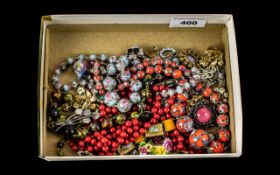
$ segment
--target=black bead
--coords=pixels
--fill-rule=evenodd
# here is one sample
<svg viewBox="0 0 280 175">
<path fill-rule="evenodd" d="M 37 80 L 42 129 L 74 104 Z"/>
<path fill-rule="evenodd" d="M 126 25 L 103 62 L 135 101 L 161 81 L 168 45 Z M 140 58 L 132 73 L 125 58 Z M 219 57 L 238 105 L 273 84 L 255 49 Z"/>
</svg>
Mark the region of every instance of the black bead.
<svg viewBox="0 0 280 175">
<path fill-rule="evenodd" d="M 142 115 L 140 115 L 139 119 L 142 121 L 147 121 L 151 119 L 153 114 L 149 111 L 144 111 Z"/>
<path fill-rule="evenodd" d="M 66 139 L 69 139 L 73 137 L 71 136 L 73 136 L 75 132 L 73 127 L 72 126 L 68 126 L 67 128 L 66 126 L 64 133 L 66 134 L 64 135 Z"/>
<path fill-rule="evenodd" d="M 63 148 L 64 145 L 61 141 L 57 143 L 57 147 L 59 148 Z"/>
</svg>

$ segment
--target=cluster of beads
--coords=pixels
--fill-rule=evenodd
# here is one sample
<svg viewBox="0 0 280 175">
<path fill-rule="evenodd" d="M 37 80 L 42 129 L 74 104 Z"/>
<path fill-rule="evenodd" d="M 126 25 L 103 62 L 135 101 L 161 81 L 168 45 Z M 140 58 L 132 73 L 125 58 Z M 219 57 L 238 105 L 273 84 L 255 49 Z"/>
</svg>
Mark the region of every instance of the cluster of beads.
<svg viewBox="0 0 280 175">
<path fill-rule="evenodd" d="M 56 68 L 52 77 L 53 90 L 50 94 L 48 109 L 48 129 L 63 134 L 63 138 L 57 145 L 58 154 L 63 155 L 62 147 L 65 141 L 69 142 L 70 148 L 79 155 L 124 155 L 130 154 L 135 155 L 142 154 L 186 154 L 209 153 L 221 153 L 230 151 L 230 141 L 228 95 L 226 91 L 223 58 L 223 53 L 215 48 L 209 48 L 203 53 L 190 49 L 185 49 L 178 51 L 172 48 L 164 48 L 160 50 L 155 47 L 146 51 L 137 47 L 128 48 L 126 53 L 118 57 L 102 54 L 98 56 L 93 54 L 88 56 L 81 54 L 62 63 Z M 71 83 L 62 85 L 60 81 L 60 74 L 71 66 L 76 75 Z"/>
</svg>

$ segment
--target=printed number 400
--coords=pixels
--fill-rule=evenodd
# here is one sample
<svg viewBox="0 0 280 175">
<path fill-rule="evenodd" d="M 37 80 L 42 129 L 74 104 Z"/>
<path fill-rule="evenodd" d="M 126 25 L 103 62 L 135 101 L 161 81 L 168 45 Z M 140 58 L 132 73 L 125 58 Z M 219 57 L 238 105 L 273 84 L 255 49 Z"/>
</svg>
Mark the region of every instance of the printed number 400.
<svg viewBox="0 0 280 175">
<path fill-rule="evenodd" d="M 197 25 L 199 23 L 196 21 L 183 21 L 181 22 L 180 23 L 180 24 L 185 25 Z"/>
</svg>

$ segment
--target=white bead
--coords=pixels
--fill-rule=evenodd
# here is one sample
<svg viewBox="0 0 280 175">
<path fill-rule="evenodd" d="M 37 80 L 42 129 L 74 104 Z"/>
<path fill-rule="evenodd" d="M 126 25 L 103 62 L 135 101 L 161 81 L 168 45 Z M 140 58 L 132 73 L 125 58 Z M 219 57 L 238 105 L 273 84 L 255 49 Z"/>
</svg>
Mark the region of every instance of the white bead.
<svg viewBox="0 0 280 175">
<path fill-rule="evenodd" d="M 83 123 L 88 124 L 91 122 L 90 118 L 84 118 L 83 121 Z"/>
<path fill-rule="evenodd" d="M 177 86 L 176 89 L 176 93 L 182 93 L 183 91 L 183 87 L 181 86 Z"/>
<path fill-rule="evenodd" d="M 196 67 L 192 67 L 191 70 L 192 74 L 198 74 L 199 72 L 197 68 Z"/>
<path fill-rule="evenodd" d="M 100 60 L 102 61 L 106 61 L 107 57 L 107 55 L 103 54 L 100 55 Z"/>
<path fill-rule="evenodd" d="M 86 84 L 86 82 L 83 78 L 80 82 L 81 87 L 82 86 L 85 86 Z"/>
<path fill-rule="evenodd" d="M 190 77 L 190 72 L 188 71 L 184 71 L 184 75 L 188 77 L 189 75 Z"/>
<path fill-rule="evenodd" d="M 165 89 L 161 91 L 161 95 L 164 97 L 167 97 L 168 95 L 167 90 Z"/>
<path fill-rule="evenodd" d="M 183 84 L 183 88 L 186 90 L 189 90 L 190 88 L 190 83 L 186 82 Z"/>
<path fill-rule="evenodd" d="M 116 56 L 112 56 L 110 57 L 109 58 L 109 63 L 116 63 L 117 59 L 117 57 Z"/>
<path fill-rule="evenodd" d="M 70 56 L 67 60 L 67 61 L 69 65 L 73 63 L 74 61 L 75 60 L 71 57 Z"/>
<path fill-rule="evenodd" d="M 61 83 L 57 83 L 55 86 L 56 89 L 60 89 L 62 85 Z"/>
<path fill-rule="evenodd" d="M 89 57 L 90 60 L 95 60 L 96 59 L 96 55 L 95 54 L 91 54 Z"/>
<path fill-rule="evenodd" d="M 70 88 L 66 83 L 63 87 L 63 89 L 66 93 L 67 90 L 68 92 Z"/>
<path fill-rule="evenodd" d="M 61 73 L 60 69 L 59 68 L 55 70 L 55 74 L 58 75 L 62 74 Z"/>
<path fill-rule="evenodd" d="M 81 54 L 77 57 L 80 59 L 84 59 L 84 55 L 82 54 Z"/>
<path fill-rule="evenodd" d="M 199 79 L 200 81 L 200 75 L 196 74 L 197 75 L 193 75 L 193 78 L 198 81 Z"/>
<path fill-rule="evenodd" d="M 59 81 L 59 77 L 58 76 L 54 76 L 53 75 L 52 80 L 55 82 Z"/>
<path fill-rule="evenodd" d="M 90 109 L 85 109 L 83 113 L 84 116 L 88 116 L 92 114 L 91 113 Z"/>
<path fill-rule="evenodd" d="M 84 111 L 80 108 L 79 108 L 75 110 L 75 114 L 77 115 L 81 115 L 83 112 Z"/>
<path fill-rule="evenodd" d="M 196 86 L 196 83 L 194 79 L 191 79 L 190 82 L 191 86 L 194 87 Z"/>
<path fill-rule="evenodd" d="M 169 96 L 173 96 L 175 94 L 175 90 L 173 89 L 168 89 L 168 94 Z"/>
</svg>

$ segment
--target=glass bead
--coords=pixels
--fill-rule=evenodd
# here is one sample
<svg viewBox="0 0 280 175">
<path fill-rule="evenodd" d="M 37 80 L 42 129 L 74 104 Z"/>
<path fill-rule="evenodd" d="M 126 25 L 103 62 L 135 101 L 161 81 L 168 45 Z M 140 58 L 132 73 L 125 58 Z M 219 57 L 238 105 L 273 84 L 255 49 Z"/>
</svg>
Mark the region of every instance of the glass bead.
<svg viewBox="0 0 280 175">
<path fill-rule="evenodd" d="M 110 75 L 115 75 L 117 71 L 115 65 L 113 64 L 109 64 L 106 66 L 107 74 Z"/>
<path fill-rule="evenodd" d="M 102 62 L 106 61 L 108 56 L 104 54 L 102 54 L 100 55 L 100 59 Z"/>
<path fill-rule="evenodd" d="M 121 72 L 120 77 L 122 81 L 127 81 L 131 78 L 131 74 L 130 71 L 123 71 L 125 72 Z"/>
<path fill-rule="evenodd" d="M 70 89 L 69 85 L 65 84 L 64 86 L 63 84 L 63 91 L 67 92 L 67 91 L 71 90 Z"/>
<path fill-rule="evenodd" d="M 188 116 L 183 116 L 179 118 L 176 123 L 176 126 L 179 131 L 183 133 L 191 132 L 194 128 L 194 123 L 193 119 Z"/>
<path fill-rule="evenodd" d="M 70 56 L 67 60 L 67 62 L 70 66 L 74 61 L 75 60 L 71 57 Z"/>
<path fill-rule="evenodd" d="M 111 77 L 107 76 L 109 77 L 106 77 L 103 81 L 103 85 L 105 90 L 110 91 L 114 89 L 116 87 L 117 83 L 115 79 Z"/>
<path fill-rule="evenodd" d="M 80 108 L 79 108 L 75 110 L 75 114 L 77 115 L 81 115 L 83 112 L 84 111 Z"/>
<path fill-rule="evenodd" d="M 130 65 L 129 64 L 129 60 L 127 56 L 123 55 L 119 57 L 119 61 L 123 62 L 125 65 L 126 66 Z"/>
<path fill-rule="evenodd" d="M 201 150 L 207 147 L 209 144 L 211 140 L 208 133 L 205 131 L 201 129 L 195 129 L 195 131 L 194 129 L 190 135 L 189 140 L 189 142 L 191 147 L 197 150 Z"/>
<path fill-rule="evenodd" d="M 132 103 L 136 104 L 140 102 L 141 102 L 141 97 L 139 93 L 138 92 L 134 92 L 130 94 L 129 98 Z"/>
<path fill-rule="evenodd" d="M 132 91 L 136 92 L 140 90 L 141 90 L 143 85 L 141 81 L 137 80 L 133 81 L 132 81 L 130 85 L 132 90 Z"/>
<path fill-rule="evenodd" d="M 92 60 L 96 60 L 96 55 L 95 54 L 91 54 L 89 57 L 89 60 L 94 61 Z"/>
<path fill-rule="evenodd" d="M 110 56 L 109 59 L 109 63 L 112 63 L 110 64 L 115 63 L 116 63 L 117 59 L 117 57 L 115 56 Z"/>
<path fill-rule="evenodd" d="M 124 98 L 123 98 L 121 99 L 120 99 L 117 105 L 118 110 L 121 112 L 127 112 L 131 109 L 132 105 L 132 104 L 128 99 Z"/>
<path fill-rule="evenodd" d="M 111 107 L 115 106 L 118 102 L 119 98 L 119 95 L 115 92 L 107 92 L 104 97 L 104 102 L 107 106 Z"/>
<path fill-rule="evenodd" d="M 90 109 L 85 109 L 83 112 L 84 117 L 85 116 L 87 116 L 91 115 L 91 113 Z"/>
<path fill-rule="evenodd" d="M 55 74 L 59 76 L 61 73 L 61 71 L 58 67 L 55 71 Z"/>
</svg>

